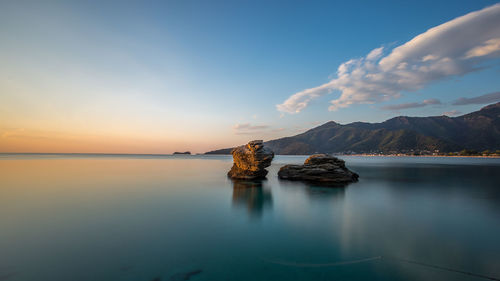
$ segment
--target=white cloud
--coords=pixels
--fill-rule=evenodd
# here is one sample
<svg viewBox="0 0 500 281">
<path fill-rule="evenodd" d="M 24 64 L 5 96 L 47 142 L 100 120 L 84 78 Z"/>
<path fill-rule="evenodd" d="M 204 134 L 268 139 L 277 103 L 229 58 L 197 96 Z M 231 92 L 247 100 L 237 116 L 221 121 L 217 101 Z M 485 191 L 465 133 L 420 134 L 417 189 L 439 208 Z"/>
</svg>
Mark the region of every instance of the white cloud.
<svg viewBox="0 0 500 281">
<path fill-rule="evenodd" d="M 475 47 L 468 51 L 465 57 L 466 58 L 471 58 L 485 56 L 492 54 L 498 53 L 500 50 L 500 38 L 496 38 L 485 41 L 483 45 Z"/>
<path fill-rule="evenodd" d="M 467 14 L 430 29 L 402 45 L 395 48 L 383 57 L 384 48 L 380 47 L 373 50 L 365 57 L 357 59 L 352 59 L 340 65 L 337 71 L 337 77 L 322 85 L 299 92 L 291 96 L 281 104 L 276 106 L 279 111 L 289 113 L 297 113 L 306 108 L 310 101 L 320 96 L 336 91 L 341 93 L 340 97 L 332 101 L 329 110 L 334 110 L 347 107 L 353 104 L 370 104 L 389 100 L 400 97 L 403 91 L 415 91 L 433 82 L 457 75 L 462 75 L 479 69 L 482 63 L 488 59 L 500 57 L 500 3 L 478 11 Z"/>
<path fill-rule="evenodd" d="M 366 57 L 367 60 L 375 60 L 381 57 L 383 53 L 383 47 L 379 47 L 381 48 L 377 48 L 371 51 Z"/>
<path fill-rule="evenodd" d="M 434 55 L 426 55 L 428 56 L 424 56 L 422 59 L 423 62 L 430 61 L 438 59 L 438 57 Z"/>
</svg>

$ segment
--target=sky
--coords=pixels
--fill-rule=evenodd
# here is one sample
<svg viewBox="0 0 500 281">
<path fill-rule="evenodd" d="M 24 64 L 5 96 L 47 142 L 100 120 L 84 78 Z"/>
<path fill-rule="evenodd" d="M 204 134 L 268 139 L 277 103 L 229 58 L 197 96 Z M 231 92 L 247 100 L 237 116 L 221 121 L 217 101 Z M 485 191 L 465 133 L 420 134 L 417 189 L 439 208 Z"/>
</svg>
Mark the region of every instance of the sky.
<svg viewBox="0 0 500 281">
<path fill-rule="evenodd" d="M 147 153 L 169 153 L 188 150 L 196 153 L 243 144 L 253 139 L 267 140 L 294 135 L 331 120 L 343 124 L 356 121 L 379 122 L 397 116 L 455 116 L 477 110 L 500 99 L 500 3 L 493 1 L 191 1 L 48 1 L 0 0 L 0 152 Z"/>
</svg>

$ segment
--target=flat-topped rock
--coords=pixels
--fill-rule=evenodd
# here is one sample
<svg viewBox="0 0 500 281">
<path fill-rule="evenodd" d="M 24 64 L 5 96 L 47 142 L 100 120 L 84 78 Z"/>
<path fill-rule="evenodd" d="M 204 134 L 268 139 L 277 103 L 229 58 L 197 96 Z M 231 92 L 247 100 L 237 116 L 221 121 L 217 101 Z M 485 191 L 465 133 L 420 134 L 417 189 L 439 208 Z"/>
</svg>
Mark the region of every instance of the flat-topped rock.
<svg viewBox="0 0 500 281">
<path fill-rule="evenodd" d="M 235 148 L 231 151 L 234 163 L 231 169 L 228 173 L 228 177 L 235 179 L 258 179 L 265 178 L 268 172 L 265 168 L 269 166 L 274 156 L 274 152 L 265 147 L 262 140 L 255 140 L 250 142 L 246 145 Z"/>
<path fill-rule="evenodd" d="M 359 176 L 347 168 L 344 161 L 336 157 L 324 154 L 317 154 L 311 156 L 305 160 L 304 165 L 286 165 L 281 168 L 278 173 L 278 177 L 281 179 L 299 181 L 306 181 L 326 184 L 341 185 L 357 181 Z"/>
</svg>

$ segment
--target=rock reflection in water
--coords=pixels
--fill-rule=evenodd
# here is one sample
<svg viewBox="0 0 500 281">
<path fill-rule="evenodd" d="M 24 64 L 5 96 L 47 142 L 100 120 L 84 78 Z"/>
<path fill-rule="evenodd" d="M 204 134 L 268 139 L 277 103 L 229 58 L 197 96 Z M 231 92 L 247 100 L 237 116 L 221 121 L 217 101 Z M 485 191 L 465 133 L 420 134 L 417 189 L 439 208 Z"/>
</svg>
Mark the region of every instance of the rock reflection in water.
<svg viewBox="0 0 500 281">
<path fill-rule="evenodd" d="M 305 193 L 309 199 L 314 200 L 324 200 L 339 199 L 344 199 L 348 184 L 332 186 L 333 185 L 324 185 L 316 183 L 311 183 L 300 181 L 280 181 L 280 185 L 284 188 L 299 191 Z"/>
<path fill-rule="evenodd" d="M 246 180 L 232 180 L 233 186 L 233 193 L 232 198 L 233 206 L 240 207 L 242 206 L 247 208 L 248 213 L 253 216 L 260 217 L 262 216 L 264 209 L 267 209 L 272 206 L 272 196 L 271 191 L 263 186 L 263 180 L 256 180 L 252 181 Z"/>
<path fill-rule="evenodd" d="M 330 187 L 316 186 L 307 186 L 306 188 L 306 192 L 310 198 L 323 200 L 336 199 L 343 199 L 345 196 L 345 194 L 347 187 L 329 188 Z"/>
</svg>

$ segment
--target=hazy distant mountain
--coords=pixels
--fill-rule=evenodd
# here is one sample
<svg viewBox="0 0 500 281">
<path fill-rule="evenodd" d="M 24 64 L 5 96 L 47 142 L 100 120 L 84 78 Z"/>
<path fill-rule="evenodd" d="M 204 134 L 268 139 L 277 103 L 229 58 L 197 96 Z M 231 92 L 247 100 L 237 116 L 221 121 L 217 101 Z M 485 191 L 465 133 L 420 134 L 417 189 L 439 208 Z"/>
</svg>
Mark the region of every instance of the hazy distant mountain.
<svg viewBox="0 0 500 281">
<path fill-rule="evenodd" d="M 265 142 L 277 154 L 300 154 L 356 152 L 354 153 L 382 152 L 386 153 L 395 152 L 407 152 L 412 150 L 421 151 L 431 151 L 438 150 L 442 152 L 457 151 L 464 149 L 471 149 L 479 151 L 500 149 L 500 102 L 485 107 L 478 111 L 456 117 L 439 116 L 425 117 L 408 117 L 404 116 L 396 117 L 380 123 L 372 123 L 356 122 L 344 125 L 331 121 L 295 136 L 282 138 Z M 231 148 L 207 152 L 207 154 L 230 154 Z"/>
</svg>

